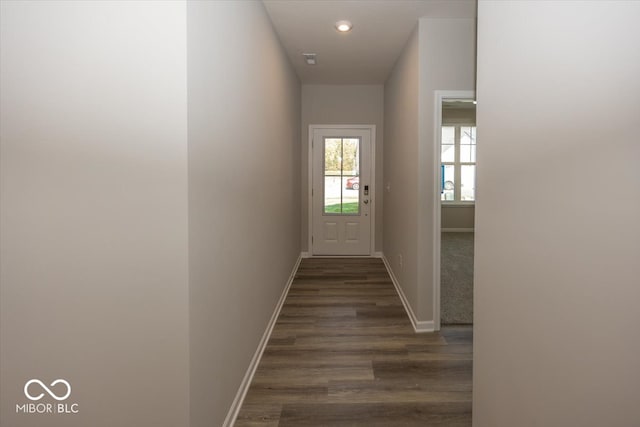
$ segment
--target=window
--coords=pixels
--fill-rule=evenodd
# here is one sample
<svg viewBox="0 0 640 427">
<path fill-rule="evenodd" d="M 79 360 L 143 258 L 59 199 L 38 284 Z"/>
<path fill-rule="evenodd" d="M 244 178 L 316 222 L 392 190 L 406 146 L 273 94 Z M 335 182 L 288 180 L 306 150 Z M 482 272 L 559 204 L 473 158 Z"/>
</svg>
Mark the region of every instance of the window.
<svg viewBox="0 0 640 427">
<path fill-rule="evenodd" d="M 472 125 L 447 125 L 442 127 L 441 150 L 441 200 L 445 202 L 475 202 L 476 153 L 476 127 Z"/>
<path fill-rule="evenodd" d="M 360 138 L 324 138 L 324 215 L 358 215 L 360 211 L 359 175 L 360 159 Z"/>
</svg>

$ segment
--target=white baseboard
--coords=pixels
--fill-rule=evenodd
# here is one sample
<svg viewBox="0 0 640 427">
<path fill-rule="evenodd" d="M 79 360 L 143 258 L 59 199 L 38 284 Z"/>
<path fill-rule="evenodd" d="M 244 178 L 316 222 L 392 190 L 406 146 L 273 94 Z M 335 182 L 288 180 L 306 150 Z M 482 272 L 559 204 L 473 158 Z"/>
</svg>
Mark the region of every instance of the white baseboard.
<svg viewBox="0 0 640 427">
<path fill-rule="evenodd" d="M 396 289 L 415 332 L 417 333 L 434 332 L 435 330 L 435 325 L 434 321 L 419 321 L 415 315 L 388 261 L 386 257 L 382 253 L 382 259 Z"/>
<path fill-rule="evenodd" d="M 427 333 L 434 332 L 435 330 L 435 325 L 434 321 L 417 321 L 416 319 L 414 328 L 416 333 Z"/>
<path fill-rule="evenodd" d="M 369 256 L 365 255 L 352 256 L 336 255 L 337 256 L 326 255 L 314 256 L 314 258 L 342 258 L 346 257 L 353 258 L 365 258 L 367 257 L 382 258 L 383 256 L 382 252 L 373 252 L 373 254 Z M 301 258 L 310 258 L 313 256 L 308 252 L 302 252 L 301 254 Z"/>
<path fill-rule="evenodd" d="M 284 289 L 253 357 L 247 370 L 222 427 L 233 427 L 243 402 L 265 349 L 275 325 L 289 290 L 292 284 L 304 253 L 301 253 L 296 262 Z"/>
<path fill-rule="evenodd" d="M 473 232 L 476 230 L 473 228 L 443 228 L 442 227 L 441 232 Z"/>
</svg>

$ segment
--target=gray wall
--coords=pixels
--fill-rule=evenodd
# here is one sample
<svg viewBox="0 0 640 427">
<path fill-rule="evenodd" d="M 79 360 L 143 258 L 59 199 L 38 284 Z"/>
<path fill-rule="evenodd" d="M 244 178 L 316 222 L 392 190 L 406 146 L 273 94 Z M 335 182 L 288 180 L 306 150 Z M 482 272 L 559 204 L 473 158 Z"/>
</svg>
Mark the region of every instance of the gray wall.
<svg viewBox="0 0 640 427">
<path fill-rule="evenodd" d="M 460 205 L 450 206 L 442 205 L 441 225 L 442 229 L 474 229 L 474 222 L 475 208 L 473 205 L 469 206 L 464 206 Z"/>
<path fill-rule="evenodd" d="M 0 425 L 10 427 L 56 426 L 60 427 L 165 426 L 188 426 L 188 320 L 186 67 L 186 6 L 176 2 L 1 2 L 0 65 L 0 173 L 0 284 L 1 392 Z M 69 381 L 73 390 L 66 403 L 79 405 L 77 415 L 47 414 L 40 415 L 16 414 L 15 405 L 29 402 L 22 393 L 25 382 L 35 377 L 48 384 L 59 378 Z M 47 395 L 39 403 L 58 403 Z M 41 392 L 37 385 L 30 390 L 33 395 Z M 64 393 L 64 386 L 57 386 L 58 395 Z"/>
<path fill-rule="evenodd" d="M 108 426 L 121 425 L 188 426 L 221 425 L 300 252 L 300 87 L 260 2 L 52 2 L 2 2 L 1 53 L 1 282 L 2 407 L 0 424 L 14 426 Z M 79 403 L 80 413 L 73 415 L 16 415 L 15 404 L 27 403 L 22 386 L 33 377 L 48 383 L 62 377 L 73 385 L 68 403 Z"/>
<path fill-rule="evenodd" d="M 383 252 L 409 303 L 415 312 L 418 306 L 416 241 L 417 219 L 417 158 L 419 109 L 418 111 L 419 51 L 418 28 L 415 29 L 384 86 L 384 122 L 385 128 L 384 163 Z"/>
<path fill-rule="evenodd" d="M 640 145 L 637 128 L 640 111 L 640 50 L 631 47 L 640 37 L 640 2 L 493 2 L 479 2 L 478 89 L 478 190 L 475 263 L 474 418 L 475 427 L 532 426 L 639 426 L 640 350 L 640 285 L 640 167 Z"/>
<path fill-rule="evenodd" d="M 188 2 L 189 223 L 191 427 L 221 425 L 300 252 L 300 85 L 276 37 L 262 4 L 258 2 Z"/>
<path fill-rule="evenodd" d="M 369 124 L 376 125 L 376 166 L 376 226 L 375 233 L 376 251 L 382 251 L 382 204 L 383 192 L 382 188 L 383 168 L 383 139 L 384 104 L 383 100 L 384 90 L 382 85 L 302 85 L 302 112 L 301 143 L 302 153 L 300 161 L 302 165 L 301 183 L 302 187 L 302 239 L 301 243 L 304 251 L 308 251 L 308 220 L 309 216 L 308 207 L 308 172 L 309 125 L 340 124 L 354 124 L 358 125 Z"/>
<path fill-rule="evenodd" d="M 476 24 L 474 19 L 437 19 L 421 18 L 419 23 L 420 43 L 420 109 L 418 161 L 418 257 L 418 282 L 420 287 L 419 314 L 423 320 L 434 320 L 434 248 L 433 244 L 437 201 L 440 197 L 438 181 L 438 171 L 434 169 L 433 159 L 437 146 L 435 138 L 435 90 L 475 90 Z"/>
<path fill-rule="evenodd" d="M 433 322 L 434 287 L 433 242 L 436 202 L 440 195 L 436 191 L 437 172 L 434 168 L 433 158 L 436 147 L 434 127 L 435 123 L 434 113 L 435 90 L 473 90 L 475 70 L 475 19 L 432 19 L 422 18 L 417 29 L 411 37 L 385 85 L 385 118 L 384 177 L 385 195 L 384 218 L 384 253 L 401 285 L 418 320 L 422 322 Z"/>
</svg>

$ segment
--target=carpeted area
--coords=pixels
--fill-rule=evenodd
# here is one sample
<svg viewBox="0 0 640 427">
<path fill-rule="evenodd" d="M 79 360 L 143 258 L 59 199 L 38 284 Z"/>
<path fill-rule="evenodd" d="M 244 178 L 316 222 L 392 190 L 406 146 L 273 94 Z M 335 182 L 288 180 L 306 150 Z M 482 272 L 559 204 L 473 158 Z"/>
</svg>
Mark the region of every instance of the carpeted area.
<svg viewBox="0 0 640 427">
<path fill-rule="evenodd" d="M 474 232 L 443 232 L 441 236 L 441 324 L 473 324 L 473 273 L 474 251 Z"/>
</svg>

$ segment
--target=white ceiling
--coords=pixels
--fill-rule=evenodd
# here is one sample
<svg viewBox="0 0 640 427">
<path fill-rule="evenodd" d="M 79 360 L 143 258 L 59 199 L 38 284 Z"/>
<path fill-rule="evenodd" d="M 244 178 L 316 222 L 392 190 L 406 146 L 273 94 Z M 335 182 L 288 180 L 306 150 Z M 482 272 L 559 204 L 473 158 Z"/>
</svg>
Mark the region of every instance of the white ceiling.
<svg viewBox="0 0 640 427">
<path fill-rule="evenodd" d="M 383 84 L 421 16 L 426 16 L 438 18 L 467 18 L 476 16 L 476 0 L 262 0 L 281 41 L 303 84 Z M 340 20 L 350 20 L 354 27 L 350 33 L 338 33 L 333 26 Z M 304 61 L 302 53 L 317 53 L 317 65 L 311 66 Z"/>
</svg>

